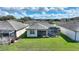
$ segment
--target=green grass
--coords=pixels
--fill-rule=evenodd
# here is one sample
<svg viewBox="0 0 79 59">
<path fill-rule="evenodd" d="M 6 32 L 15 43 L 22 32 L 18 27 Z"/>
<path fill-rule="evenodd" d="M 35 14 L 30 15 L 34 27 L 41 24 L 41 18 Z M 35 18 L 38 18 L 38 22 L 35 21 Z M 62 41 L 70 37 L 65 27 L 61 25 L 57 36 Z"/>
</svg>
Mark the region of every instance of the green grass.
<svg viewBox="0 0 79 59">
<path fill-rule="evenodd" d="M 72 41 L 67 37 L 62 34 L 58 37 L 55 37 L 51 38 L 53 37 L 47 38 L 27 38 L 23 37 L 22 39 L 18 40 L 18 42 L 13 43 L 10 45 L 0 45 L 0 51 L 71 51 L 76 50 L 74 51 L 79 50 L 79 43 L 77 42 Z"/>
</svg>

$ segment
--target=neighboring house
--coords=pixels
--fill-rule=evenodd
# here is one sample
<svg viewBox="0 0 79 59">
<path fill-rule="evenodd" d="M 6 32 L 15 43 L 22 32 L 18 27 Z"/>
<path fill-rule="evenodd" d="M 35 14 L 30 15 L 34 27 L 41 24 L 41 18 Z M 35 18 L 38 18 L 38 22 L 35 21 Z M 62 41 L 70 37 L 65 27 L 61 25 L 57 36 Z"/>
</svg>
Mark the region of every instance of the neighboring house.
<svg viewBox="0 0 79 59">
<path fill-rule="evenodd" d="M 59 31 L 59 28 L 57 28 L 52 24 L 47 23 L 49 22 L 43 21 L 27 21 L 26 25 L 27 23 L 26 31 L 27 29 L 27 37 L 45 37 L 54 36 L 58 35 Z"/>
<path fill-rule="evenodd" d="M 12 42 L 20 36 L 26 31 L 25 27 L 26 27 L 24 24 L 13 20 L 8 20 L 6 21 L 0 21 L 0 44 L 3 44 Z"/>
<path fill-rule="evenodd" d="M 79 41 L 79 22 L 66 22 L 59 24 L 59 26 L 61 30 L 62 33 L 69 37 L 73 40 L 75 41 Z"/>
</svg>

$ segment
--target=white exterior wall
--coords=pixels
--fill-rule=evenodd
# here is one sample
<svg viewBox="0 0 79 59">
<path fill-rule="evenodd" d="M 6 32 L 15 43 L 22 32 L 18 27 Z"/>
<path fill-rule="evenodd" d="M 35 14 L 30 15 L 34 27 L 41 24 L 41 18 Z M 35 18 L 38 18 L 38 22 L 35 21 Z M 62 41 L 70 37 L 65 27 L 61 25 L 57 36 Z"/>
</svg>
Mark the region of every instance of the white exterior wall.
<svg viewBox="0 0 79 59">
<path fill-rule="evenodd" d="M 79 41 L 79 32 L 76 32 L 76 41 Z"/>
<path fill-rule="evenodd" d="M 18 31 L 16 31 L 16 37 L 18 37 L 22 35 L 26 30 L 26 28 L 25 28 L 23 29 L 22 29 Z"/>
<path fill-rule="evenodd" d="M 71 30 L 67 29 L 63 27 L 60 27 L 62 33 L 64 34 L 73 40 L 75 40 L 75 32 Z"/>
<path fill-rule="evenodd" d="M 30 34 L 30 30 L 27 30 L 27 37 L 37 37 L 37 30 L 34 30 L 35 34 Z"/>
</svg>

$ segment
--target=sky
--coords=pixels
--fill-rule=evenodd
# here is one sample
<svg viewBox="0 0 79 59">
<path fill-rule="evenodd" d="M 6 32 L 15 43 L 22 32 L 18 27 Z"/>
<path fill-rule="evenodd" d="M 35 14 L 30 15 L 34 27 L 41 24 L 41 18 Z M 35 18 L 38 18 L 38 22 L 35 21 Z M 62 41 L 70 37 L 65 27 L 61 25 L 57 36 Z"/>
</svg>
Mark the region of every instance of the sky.
<svg viewBox="0 0 79 59">
<path fill-rule="evenodd" d="M 78 17 L 79 15 L 79 7 L 0 7 L 0 16 L 11 15 L 15 16 L 16 18 L 25 17 L 25 16 L 30 17 L 37 19 L 56 19 L 67 18 Z"/>
</svg>

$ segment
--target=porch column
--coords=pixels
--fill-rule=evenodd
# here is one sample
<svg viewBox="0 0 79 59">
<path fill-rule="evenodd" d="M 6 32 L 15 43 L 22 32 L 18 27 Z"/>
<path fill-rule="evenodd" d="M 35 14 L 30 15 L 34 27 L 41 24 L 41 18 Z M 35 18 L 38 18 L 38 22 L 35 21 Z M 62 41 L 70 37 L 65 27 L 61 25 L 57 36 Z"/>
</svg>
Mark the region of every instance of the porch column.
<svg viewBox="0 0 79 59">
<path fill-rule="evenodd" d="M 9 36 L 9 42 L 10 40 L 10 32 L 7 34 L 9 34 L 8 38 Z"/>
<path fill-rule="evenodd" d="M 46 37 L 48 37 L 48 30 L 46 30 Z"/>
<path fill-rule="evenodd" d="M 3 39 L 3 31 L 1 34 L 1 44 L 4 44 Z"/>
</svg>

